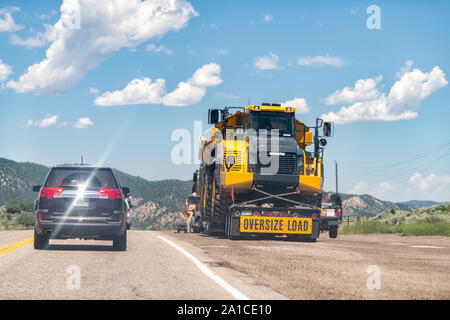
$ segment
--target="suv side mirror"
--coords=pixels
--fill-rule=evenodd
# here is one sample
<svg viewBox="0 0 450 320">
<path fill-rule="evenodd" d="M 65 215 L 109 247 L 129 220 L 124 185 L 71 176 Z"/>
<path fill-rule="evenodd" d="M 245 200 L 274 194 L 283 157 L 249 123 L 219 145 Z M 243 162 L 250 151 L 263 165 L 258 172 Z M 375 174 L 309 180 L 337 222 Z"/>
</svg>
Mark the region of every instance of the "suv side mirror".
<svg viewBox="0 0 450 320">
<path fill-rule="evenodd" d="M 39 192 L 41 188 L 41 185 L 37 185 L 32 187 L 33 192 Z"/>
<path fill-rule="evenodd" d="M 127 187 L 122 187 L 122 192 L 124 193 L 125 197 L 129 197 L 128 196 L 130 193 L 130 189 Z"/>
<path fill-rule="evenodd" d="M 198 180 L 198 174 L 199 173 L 195 172 L 193 174 L 193 181 L 195 184 Z"/>
<path fill-rule="evenodd" d="M 332 136 L 332 123 L 330 122 L 324 122 L 323 125 L 323 136 L 329 137 Z"/>
<path fill-rule="evenodd" d="M 219 122 L 219 114 L 220 110 L 216 109 L 209 109 L 208 114 L 208 123 L 211 124 L 215 124 Z"/>
</svg>

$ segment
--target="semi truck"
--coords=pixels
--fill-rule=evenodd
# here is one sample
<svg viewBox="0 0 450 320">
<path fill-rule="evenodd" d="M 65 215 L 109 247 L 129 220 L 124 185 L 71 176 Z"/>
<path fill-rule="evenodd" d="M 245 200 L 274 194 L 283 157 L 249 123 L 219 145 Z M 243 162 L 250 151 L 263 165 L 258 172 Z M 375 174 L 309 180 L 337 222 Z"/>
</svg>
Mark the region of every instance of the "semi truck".
<svg viewBox="0 0 450 320">
<path fill-rule="evenodd" d="M 276 104 L 264 103 L 260 105 L 249 105 L 245 107 L 226 107 L 222 109 L 208 109 L 208 123 L 213 125 L 207 137 L 202 137 L 199 150 L 200 167 L 194 174 L 194 192 L 200 196 L 200 215 L 207 235 L 221 234 L 231 239 L 239 239 L 244 237 L 285 235 L 288 239 L 315 242 L 320 232 L 320 219 L 324 173 L 323 152 L 327 142 L 325 137 L 332 137 L 333 124 L 317 118 L 314 126 L 308 126 L 295 117 L 295 107 Z M 319 128 L 324 131 L 319 135 Z"/>
</svg>

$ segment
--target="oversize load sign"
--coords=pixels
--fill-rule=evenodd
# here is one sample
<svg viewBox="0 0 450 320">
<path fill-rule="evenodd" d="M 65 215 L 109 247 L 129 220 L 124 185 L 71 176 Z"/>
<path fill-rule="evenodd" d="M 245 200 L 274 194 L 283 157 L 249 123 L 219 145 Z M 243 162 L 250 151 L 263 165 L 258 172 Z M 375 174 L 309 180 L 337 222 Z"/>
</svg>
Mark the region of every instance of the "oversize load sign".
<svg viewBox="0 0 450 320">
<path fill-rule="evenodd" d="M 264 217 L 246 217 L 242 216 L 240 222 L 240 232 L 263 233 L 297 234 L 312 234 L 312 218 L 286 218 Z"/>
</svg>

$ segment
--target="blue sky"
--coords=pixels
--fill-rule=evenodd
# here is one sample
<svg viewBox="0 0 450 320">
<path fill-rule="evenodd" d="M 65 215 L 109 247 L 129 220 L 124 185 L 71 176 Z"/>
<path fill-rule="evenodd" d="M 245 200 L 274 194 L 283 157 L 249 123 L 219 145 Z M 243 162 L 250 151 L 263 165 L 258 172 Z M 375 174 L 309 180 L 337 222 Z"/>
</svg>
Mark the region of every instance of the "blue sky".
<svg viewBox="0 0 450 320">
<path fill-rule="evenodd" d="M 449 202 L 450 175 L 449 148 L 450 91 L 448 83 L 450 40 L 450 3 L 446 1 L 357 1 L 320 1 L 316 2 L 286 1 L 176 1 L 174 11 L 166 11 L 168 20 L 157 17 L 137 1 L 132 1 L 128 11 L 119 6 L 115 13 L 105 18 L 94 16 L 105 12 L 102 4 L 83 0 L 63 1 L 16 1 L 0 0 L 0 156 L 19 161 L 29 161 L 50 165 L 78 161 L 82 154 L 89 164 L 104 160 L 104 164 L 152 180 L 171 178 L 189 179 L 197 165 L 174 165 L 171 160 L 171 151 L 176 144 L 170 137 L 174 130 L 185 127 L 193 134 L 194 120 L 203 121 L 203 130 L 207 129 L 207 111 L 209 107 L 242 106 L 251 103 L 295 101 L 305 113 L 298 113 L 298 119 L 313 125 L 315 117 L 326 115 L 336 122 L 335 134 L 326 147 L 326 190 L 334 187 L 333 160 L 339 162 L 341 191 L 370 194 L 389 200 L 430 199 Z M 56 23 L 77 5 L 80 9 L 80 29 L 68 31 Z M 366 9 L 375 3 L 381 10 L 381 29 L 368 30 Z M 46 51 L 58 44 L 65 44 L 54 49 L 51 62 L 42 73 L 27 69 L 48 59 Z M 148 87 L 158 79 L 164 79 L 157 88 Z"/>
</svg>

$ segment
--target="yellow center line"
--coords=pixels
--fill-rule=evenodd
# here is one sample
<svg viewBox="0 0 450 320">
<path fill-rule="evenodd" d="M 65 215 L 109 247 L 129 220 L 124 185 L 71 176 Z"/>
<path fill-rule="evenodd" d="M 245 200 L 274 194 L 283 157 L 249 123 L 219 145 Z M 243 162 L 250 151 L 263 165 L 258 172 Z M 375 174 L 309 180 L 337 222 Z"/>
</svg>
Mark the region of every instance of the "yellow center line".
<svg viewBox="0 0 450 320">
<path fill-rule="evenodd" d="M 34 241 L 34 237 L 30 237 L 32 238 L 25 239 L 8 245 L 0 248 L 0 256 L 1 256 L 9 252 L 26 245 L 31 243 Z"/>
</svg>

